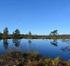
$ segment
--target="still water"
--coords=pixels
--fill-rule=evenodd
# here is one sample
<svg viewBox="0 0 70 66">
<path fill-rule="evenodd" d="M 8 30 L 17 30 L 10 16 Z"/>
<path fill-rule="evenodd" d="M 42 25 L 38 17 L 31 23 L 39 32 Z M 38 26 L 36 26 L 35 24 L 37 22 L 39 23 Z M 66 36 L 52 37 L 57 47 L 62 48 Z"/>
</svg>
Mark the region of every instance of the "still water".
<svg viewBox="0 0 70 66">
<path fill-rule="evenodd" d="M 3 40 L 0 41 L 0 55 L 4 54 L 8 52 L 14 51 L 27 52 L 36 52 L 43 56 L 52 57 L 50 58 L 60 57 L 64 59 L 65 60 L 69 60 L 70 58 L 70 40 L 62 41 L 64 40 L 48 40 L 44 39 L 46 40 L 39 39 L 35 40 L 37 39 L 31 39 L 33 40 L 28 39 L 27 41 L 27 39 L 15 40 L 9 39 L 11 40 L 7 40 L 7 42 Z"/>
</svg>

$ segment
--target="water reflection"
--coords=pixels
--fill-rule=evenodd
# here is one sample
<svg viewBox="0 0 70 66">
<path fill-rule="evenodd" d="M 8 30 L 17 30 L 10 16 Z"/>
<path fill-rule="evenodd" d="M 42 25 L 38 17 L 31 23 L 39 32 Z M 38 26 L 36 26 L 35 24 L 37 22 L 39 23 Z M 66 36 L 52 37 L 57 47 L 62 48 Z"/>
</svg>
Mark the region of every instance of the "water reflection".
<svg viewBox="0 0 70 66">
<path fill-rule="evenodd" d="M 68 45 L 70 43 L 70 39 L 63 39 L 62 42 L 66 42 Z"/>
<path fill-rule="evenodd" d="M 69 45 L 61 47 L 61 49 L 62 51 L 70 54 L 70 48 L 69 43 L 70 45 L 70 39 L 63 39 L 62 42 L 64 42 Z"/>
<path fill-rule="evenodd" d="M 32 41 L 30 40 L 28 40 L 29 48 L 29 52 L 33 52 L 32 50 L 31 43 L 32 45 Z"/>
<path fill-rule="evenodd" d="M 40 41 L 37 41 L 37 40 L 32 40 L 32 39 L 29 39 L 29 40 L 26 39 L 27 40 L 23 39 L 23 40 L 20 40 L 20 39 L 12 39 L 12 42 L 11 42 L 11 40 L 3 40 L 3 46 L 2 46 L 2 44 L 0 44 L 0 48 L 2 49 L 0 50 L 0 54 L 2 54 L 3 52 L 7 53 L 7 52 L 11 52 L 11 51 L 21 51 L 21 52 L 26 52 L 27 53 L 28 52 L 32 53 L 32 52 L 37 52 L 37 53 L 40 53 L 41 55 L 46 56 L 46 55 L 51 57 L 57 57 L 58 55 L 57 54 L 59 54 L 60 57 L 62 57 L 63 54 L 64 59 L 70 59 L 70 45 L 61 41 L 61 40 L 49 40 L 49 41 L 46 41 L 46 40 L 40 40 Z M 20 43 L 20 41 L 22 42 Z M 10 43 L 9 45 L 8 43 Z M 21 43 L 23 43 L 22 45 Z M 52 43 L 50 44 L 50 43 Z M 3 48 L 3 47 L 5 47 Z M 6 48 L 4 49 L 4 48 Z M 5 49 L 7 49 L 5 50 Z M 9 41 L 9 42 L 8 41 Z M 13 42 L 13 43 L 12 43 Z M 15 46 L 15 47 L 14 47 Z M 48 51 L 49 51 L 49 52 Z M 53 53 L 54 52 L 54 53 Z"/>
<path fill-rule="evenodd" d="M 28 41 L 29 46 L 32 42 L 31 40 L 28 40 Z"/>
<path fill-rule="evenodd" d="M 64 46 L 66 47 L 62 47 L 61 50 L 64 52 L 66 52 L 70 54 L 70 46 Z"/>
<path fill-rule="evenodd" d="M 4 40 L 3 41 L 3 47 L 6 49 L 8 49 L 8 40 L 6 39 Z"/>
<path fill-rule="evenodd" d="M 14 42 L 15 47 L 19 47 L 20 45 L 20 41 L 22 40 L 18 39 L 13 39 L 13 44 Z"/>
<path fill-rule="evenodd" d="M 57 41 L 58 40 L 54 40 L 50 42 L 53 46 L 58 46 Z"/>
</svg>

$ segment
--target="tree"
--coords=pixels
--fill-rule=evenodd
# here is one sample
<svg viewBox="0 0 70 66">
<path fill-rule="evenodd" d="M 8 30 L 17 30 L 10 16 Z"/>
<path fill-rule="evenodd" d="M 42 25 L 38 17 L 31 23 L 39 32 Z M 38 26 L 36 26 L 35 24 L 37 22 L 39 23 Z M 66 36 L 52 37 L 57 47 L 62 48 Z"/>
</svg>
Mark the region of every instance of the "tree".
<svg viewBox="0 0 70 66">
<path fill-rule="evenodd" d="M 13 33 L 13 43 L 15 43 L 15 46 L 18 47 L 19 47 L 20 43 L 20 33 L 19 29 L 16 29 Z"/>
<path fill-rule="evenodd" d="M 52 39 L 56 40 L 57 39 L 58 31 L 59 30 L 54 30 L 50 33 L 51 39 Z"/>
<path fill-rule="evenodd" d="M 0 33 L 0 39 L 2 39 L 2 35 L 4 34 Z"/>
<path fill-rule="evenodd" d="M 19 29 L 16 29 L 15 32 L 18 36 L 20 33 Z"/>
<path fill-rule="evenodd" d="M 3 31 L 3 39 L 7 39 L 8 37 L 8 31 L 9 33 L 7 26 Z"/>
<path fill-rule="evenodd" d="M 58 30 L 55 30 L 51 32 L 50 35 L 57 35 L 58 34 Z"/>
<path fill-rule="evenodd" d="M 32 37 L 32 33 L 30 31 L 29 34 L 28 38 L 31 39 Z"/>
<path fill-rule="evenodd" d="M 19 29 L 16 29 L 13 33 L 13 38 L 14 38 L 18 39 L 20 37 L 20 33 Z"/>
</svg>

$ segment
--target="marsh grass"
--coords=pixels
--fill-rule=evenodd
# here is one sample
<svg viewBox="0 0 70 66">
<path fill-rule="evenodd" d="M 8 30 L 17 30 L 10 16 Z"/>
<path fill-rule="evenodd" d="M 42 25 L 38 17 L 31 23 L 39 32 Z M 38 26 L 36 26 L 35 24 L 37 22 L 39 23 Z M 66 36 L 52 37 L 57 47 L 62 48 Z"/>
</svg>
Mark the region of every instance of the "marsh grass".
<svg viewBox="0 0 70 66">
<path fill-rule="evenodd" d="M 70 66 L 70 61 L 65 61 L 59 57 L 52 59 L 53 58 L 43 57 L 41 56 L 37 53 L 24 53 L 13 51 L 15 52 L 9 52 L 8 54 L 1 56 L 0 57 L 0 66 Z"/>
</svg>

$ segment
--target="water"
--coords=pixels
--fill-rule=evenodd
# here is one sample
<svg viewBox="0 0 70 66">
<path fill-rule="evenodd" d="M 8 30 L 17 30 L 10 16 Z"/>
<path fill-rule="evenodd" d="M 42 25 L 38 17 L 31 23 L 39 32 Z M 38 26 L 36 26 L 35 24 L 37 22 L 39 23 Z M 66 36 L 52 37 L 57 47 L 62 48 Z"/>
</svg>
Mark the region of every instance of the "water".
<svg viewBox="0 0 70 66">
<path fill-rule="evenodd" d="M 69 60 L 70 58 L 70 41 L 54 40 L 55 41 L 51 40 L 48 40 L 44 39 L 46 40 L 39 39 L 35 40 L 37 39 L 30 40 L 29 38 L 28 40 L 24 39 L 20 40 L 22 41 L 18 40 L 14 40 L 10 39 L 9 41 L 8 39 L 8 42 L 1 40 L 0 43 L 0 55 L 4 54 L 8 52 L 14 51 L 27 52 L 36 52 L 43 56 L 52 57 L 50 58 L 60 57 L 64 59 L 65 60 Z"/>
</svg>

